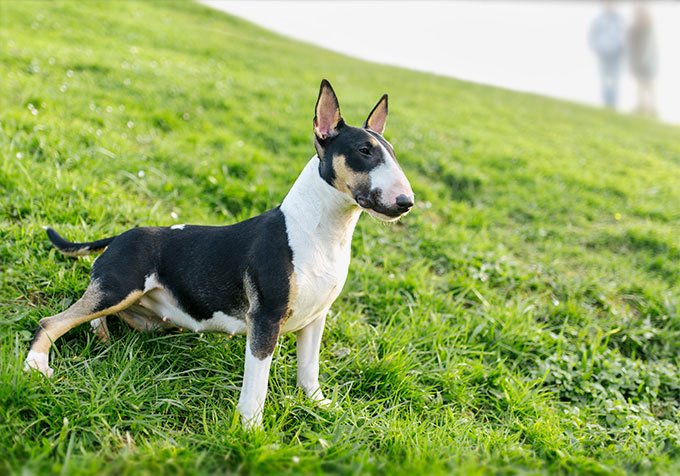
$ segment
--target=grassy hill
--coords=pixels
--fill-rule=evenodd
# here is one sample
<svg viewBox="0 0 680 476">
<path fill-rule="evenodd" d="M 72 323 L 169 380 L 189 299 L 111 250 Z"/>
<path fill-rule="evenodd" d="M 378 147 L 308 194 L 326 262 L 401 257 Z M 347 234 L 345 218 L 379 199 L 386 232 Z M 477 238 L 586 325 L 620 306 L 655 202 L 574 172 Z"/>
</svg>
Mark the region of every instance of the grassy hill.
<svg viewBox="0 0 680 476">
<path fill-rule="evenodd" d="M 522 472 L 607 473 L 680 471 L 680 316 L 680 129 L 553 100 L 363 62 L 292 41 L 200 6 L 183 2 L 24 2 L 0 1 L 0 473 L 131 474 L 240 472 L 457 473 Z M 390 92 L 391 113 L 387 134 L 416 192 L 417 208 L 399 224 L 386 227 L 364 216 L 354 236 L 352 265 L 345 290 L 331 312 L 322 348 L 322 387 L 337 403 L 337 409 L 321 410 L 311 406 L 295 387 L 295 336 L 282 337 L 274 360 L 263 434 L 244 434 L 234 417 L 245 347 L 243 338 L 196 334 L 142 335 L 115 323 L 110 345 L 100 344 L 84 325 L 55 345 L 55 377 L 50 380 L 20 371 L 37 320 L 65 309 L 85 288 L 92 259 L 64 259 L 49 244 L 41 227 L 48 224 L 75 241 L 107 236 L 135 226 L 181 223 L 228 224 L 277 206 L 311 154 L 311 120 L 319 82 L 324 76 L 333 82 L 348 122 L 359 125 L 382 92 Z"/>
</svg>

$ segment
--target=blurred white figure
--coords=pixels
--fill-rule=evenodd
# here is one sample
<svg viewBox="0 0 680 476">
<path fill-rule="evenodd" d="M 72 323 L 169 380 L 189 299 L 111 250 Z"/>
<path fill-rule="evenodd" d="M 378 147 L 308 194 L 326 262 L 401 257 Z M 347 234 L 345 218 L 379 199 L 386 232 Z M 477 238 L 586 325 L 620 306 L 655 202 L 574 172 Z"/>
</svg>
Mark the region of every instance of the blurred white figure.
<svg viewBox="0 0 680 476">
<path fill-rule="evenodd" d="M 629 60 L 632 73 L 638 84 L 638 99 L 637 112 L 644 115 L 656 116 L 654 81 L 658 67 L 658 53 L 651 14 L 644 4 L 639 4 L 635 10 L 632 24 L 628 34 Z"/>
<path fill-rule="evenodd" d="M 625 50 L 625 26 L 623 17 L 618 13 L 612 1 L 606 1 L 603 10 L 593 21 L 589 34 L 589 45 L 598 57 L 602 84 L 602 94 L 604 105 L 611 108 L 616 108 L 618 97 L 618 87 Z"/>
</svg>

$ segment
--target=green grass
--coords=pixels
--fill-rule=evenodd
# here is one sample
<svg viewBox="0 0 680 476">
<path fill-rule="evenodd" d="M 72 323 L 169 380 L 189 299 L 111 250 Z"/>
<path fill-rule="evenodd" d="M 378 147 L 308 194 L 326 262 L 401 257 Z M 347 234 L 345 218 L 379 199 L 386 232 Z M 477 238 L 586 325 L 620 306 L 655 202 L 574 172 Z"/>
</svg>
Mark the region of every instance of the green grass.
<svg viewBox="0 0 680 476">
<path fill-rule="evenodd" d="M 112 474 L 325 472 L 352 473 L 669 473 L 680 471 L 680 317 L 680 129 L 562 102 L 359 61 L 282 38 L 241 21 L 189 3 L 77 2 L 26 2 L 0 1 L 0 473 Z M 229 224 L 277 206 L 311 154 L 311 120 L 320 78 L 333 82 L 348 122 L 359 125 L 382 92 L 390 92 L 391 112 L 387 133 L 417 195 L 417 209 L 393 227 L 363 217 L 354 236 L 353 261 L 345 290 L 332 310 L 322 348 L 322 387 L 337 403 L 338 409 L 318 410 L 295 388 L 295 337 L 283 336 L 275 355 L 265 416 L 266 433 L 244 434 L 234 415 L 243 366 L 244 340 L 217 335 L 142 335 L 114 322 L 112 343 L 100 344 L 84 325 L 65 336 L 54 348 L 53 380 L 20 371 L 37 320 L 62 310 L 85 290 L 92 259 L 65 259 L 50 246 L 41 227 L 49 224 L 74 241 L 105 237 L 135 226 L 180 223 Z"/>
</svg>

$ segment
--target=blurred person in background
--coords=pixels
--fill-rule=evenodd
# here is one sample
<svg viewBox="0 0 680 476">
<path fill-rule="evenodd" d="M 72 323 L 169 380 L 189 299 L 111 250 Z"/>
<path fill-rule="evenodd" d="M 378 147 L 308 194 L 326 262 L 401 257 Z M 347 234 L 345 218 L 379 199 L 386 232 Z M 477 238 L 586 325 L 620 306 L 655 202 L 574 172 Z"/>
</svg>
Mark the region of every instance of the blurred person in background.
<svg viewBox="0 0 680 476">
<path fill-rule="evenodd" d="M 597 56 L 599 61 L 602 89 L 602 94 L 604 105 L 610 108 L 616 108 L 618 96 L 618 87 L 626 45 L 625 38 L 626 34 L 624 20 L 616 9 L 613 1 L 605 1 L 603 10 L 592 23 L 589 34 L 589 43 L 591 48 Z"/>
<path fill-rule="evenodd" d="M 638 84 L 638 97 L 637 112 L 644 115 L 651 116 L 656 116 L 654 88 L 654 79 L 657 73 L 658 61 L 658 55 L 652 18 L 650 12 L 644 4 L 640 3 L 635 8 L 632 24 L 628 33 L 629 60 L 632 73 Z"/>
</svg>

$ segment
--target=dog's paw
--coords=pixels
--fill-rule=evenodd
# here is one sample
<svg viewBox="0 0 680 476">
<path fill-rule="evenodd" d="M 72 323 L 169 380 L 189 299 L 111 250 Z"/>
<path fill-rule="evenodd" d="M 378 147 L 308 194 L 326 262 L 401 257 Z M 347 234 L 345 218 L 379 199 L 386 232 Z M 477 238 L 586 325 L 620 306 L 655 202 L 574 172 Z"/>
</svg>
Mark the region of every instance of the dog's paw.
<svg viewBox="0 0 680 476">
<path fill-rule="evenodd" d="M 257 414 L 248 416 L 241 414 L 241 420 L 242 428 L 247 431 L 257 431 L 263 429 L 262 420 L 262 413 Z"/>
<path fill-rule="evenodd" d="M 313 400 L 313 402 L 317 407 L 326 411 L 332 412 L 336 412 L 342 408 L 339 403 L 328 398 L 322 398 L 317 400 Z"/>
<path fill-rule="evenodd" d="M 44 375 L 49 378 L 53 375 L 53 369 L 48 366 L 49 360 L 48 354 L 34 351 L 30 351 L 24 363 L 24 371 L 36 370 Z"/>
<path fill-rule="evenodd" d="M 322 398 L 321 400 L 317 400 L 315 401 L 316 405 L 322 408 L 330 408 L 334 406 L 332 400 L 331 400 L 327 398 Z"/>
<path fill-rule="evenodd" d="M 247 431 L 253 431 L 262 429 L 263 412 L 261 406 L 259 409 L 257 406 L 240 403 L 237 407 L 236 410 L 240 417 L 243 429 Z"/>
<path fill-rule="evenodd" d="M 318 388 L 315 390 L 307 393 L 308 398 L 316 405 L 321 408 L 329 409 L 335 407 L 331 399 L 325 398 L 320 388 Z"/>
</svg>

